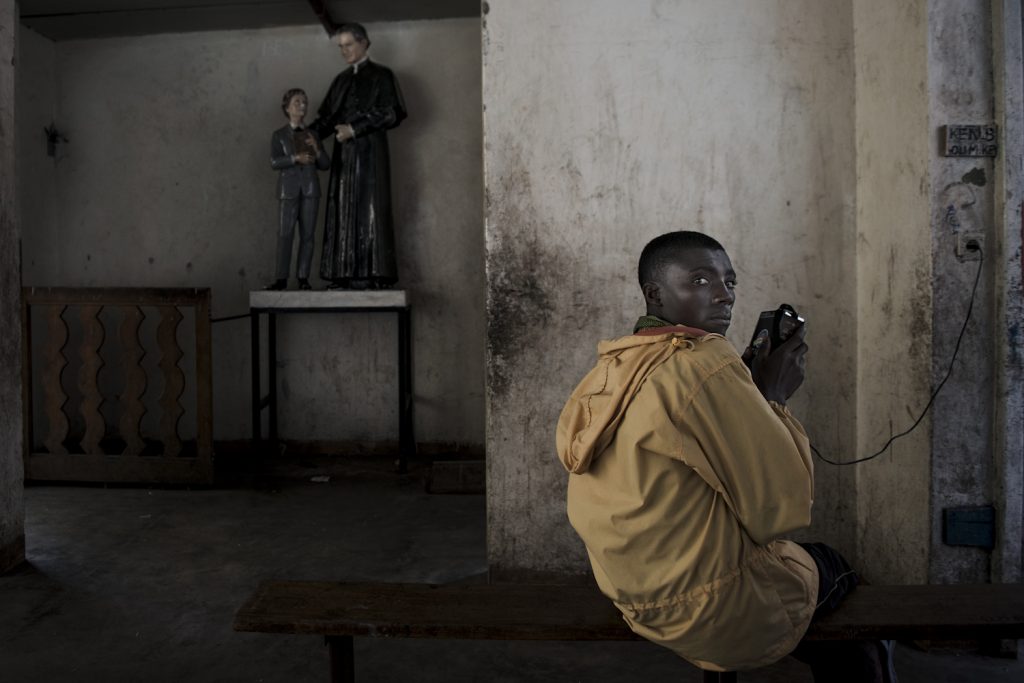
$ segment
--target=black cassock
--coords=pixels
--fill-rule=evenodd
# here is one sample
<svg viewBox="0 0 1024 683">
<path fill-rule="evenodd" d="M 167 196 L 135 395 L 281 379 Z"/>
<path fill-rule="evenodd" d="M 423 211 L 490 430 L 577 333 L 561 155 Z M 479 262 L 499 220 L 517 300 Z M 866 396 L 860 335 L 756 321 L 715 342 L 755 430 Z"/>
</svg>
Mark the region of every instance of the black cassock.
<svg viewBox="0 0 1024 683">
<path fill-rule="evenodd" d="M 343 286 L 366 287 L 385 287 L 394 284 L 398 279 L 391 203 L 389 153 L 386 131 L 397 126 L 407 115 L 398 82 L 389 68 L 366 60 L 357 71 L 350 67 L 335 78 L 318 111 L 318 118 L 310 126 L 321 140 L 334 133 L 336 124 L 350 124 L 355 134 L 355 138 L 334 144 L 328 190 L 320 276 Z"/>
</svg>

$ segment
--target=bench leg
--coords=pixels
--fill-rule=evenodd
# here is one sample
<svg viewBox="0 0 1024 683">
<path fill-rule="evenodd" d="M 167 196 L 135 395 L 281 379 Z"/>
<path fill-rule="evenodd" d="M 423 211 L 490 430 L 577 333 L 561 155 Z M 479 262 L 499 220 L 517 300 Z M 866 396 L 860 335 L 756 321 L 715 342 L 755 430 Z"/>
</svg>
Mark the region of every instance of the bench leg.
<svg viewBox="0 0 1024 683">
<path fill-rule="evenodd" d="M 352 636 L 327 636 L 326 643 L 329 651 L 330 667 L 330 683 L 354 683 L 354 663 L 353 640 Z"/>
<path fill-rule="evenodd" d="M 737 683 L 737 672 L 722 672 L 706 671 L 703 672 L 703 679 L 704 683 Z"/>
</svg>

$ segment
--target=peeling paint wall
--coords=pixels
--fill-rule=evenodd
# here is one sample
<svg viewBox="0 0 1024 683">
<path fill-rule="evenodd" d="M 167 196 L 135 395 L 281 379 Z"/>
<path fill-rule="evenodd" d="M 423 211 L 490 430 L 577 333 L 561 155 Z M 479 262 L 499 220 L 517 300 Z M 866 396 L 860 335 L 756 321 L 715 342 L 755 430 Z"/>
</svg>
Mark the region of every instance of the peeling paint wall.
<svg viewBox="0 0 1024 683">
<path fill-rule="evenodd" d="M 268 149 L 271 132 L 285 123 L 279 98 L 289 87 L 304 87 L 315 109 L 335 74 L 345 66 L 320 26 L 164 35 L 50 43 L 34 35 L 24 83 L 28 116 L 18 128 L 29 141 L 51 120 L 46 98 L 55 98 L 53 118 L 69 139 L 55 164 L 34 141 L 27 170 L 24 280 L 27 285 L 212 287 L 214 317 L 247 313 L 248 293 L 273 279 L 277 202 Z M 413 300 L 416 439 L 480 448 L 483 442 L 483 260 L 479 22 L 473 19 L 370 24 L 371 56 L 395 70 L 411 115 L 390 137 L 400 281 Z M 280 431 L 283 438 L 307 441 L 392 441 L 397 439 L 397 395 L 396 322 L 383 314 L 279 316 Z M 242 320 L 214 325 L 214 438 L 235 439 L 249 436 L 249 325 Z M 320 211 L 314 266 L 318 265 L 323 216 Z"/>
<path fill-rule="evenodd" d="M 927 403 L 931 386 L 932 338 L 932 291 L 929 158 L 934 142 L 930 131 L 927 71 L 928 6 L 915 0 L 853 0 L 856 73 L 857 196 L 858 386 L 858 453 L 863 456 L 876 452 L 890 436 L 908 428 Z M 931 418 L 927 416 L 915 432 L 895 442 L 882 456 L 856 467 L 859 564 L 873 582 L 926 582 L 928 572 Z"/>
<path fill-rule="evenodd" d="M 23 561 L 25 552 L 22 447 L 22 419 L 21 346 L 19 260 L 19 217 L 14 168 L 16 161 L 15 138 L 15 54 L 17 34 L 17 9 L 13 0 L 0 0 L 0 574 Z"/>
<path fill-rule="evenodd" d="M 497 0 L 484 4 L 485 189 L 487 278 L 487 417 L 489 562 L 499 571 L 585 571 L 584 550 L 564 517 L 566 475 L 554 454 L 554 426 L 565 399 L 594 361 L 597 340 L 626 334 L 644 306 L 635 278 L 636 261 L 645 242 L 664 231 L 687 228 L 715 234 L 729 250 L 740 281 L 731 339 L 745 346 L 759 312 L 789 301 L 808 317 L 811 352 L 807 383 L 791 404 L 821 450 L 834 458 L 851 458 L 856 436 L 856 326 L 852 16 L 849 1 L 764 2 L 752 0 L 681 3 L 659 2 Z M 852 472 L 821 465 L 817 468 L 815 523 L 803 536 L 828 541 L 854 556 L 855 497 Z"/>
<path fill-rule="evenodd" d="M 933 238 L 933 385 L 937 385 L 946 373 L 966 314 L 979 261 L 961 261 L 954 255 L 958 233 L 973 232 L 984 234 L 985 267 L 978 285 L 975 305 L 953 371 L 935 403 L 932 423 L 931 538 L 929 581 L 937 583 L 982 583 L 990 580 L 990 552 L 981 548 L 945 546 L 942 533 L 944 507 L 992 505 L 994 395 L 990 379 L 994 375 L 992 281 L 998 262 L 994 228 L 994 160 L 989 158 L 951 158 L 933 154 L 930 165 Z M 991 4 L 989 0 L 944 0 L 930 3 L 928 17 L 928 71 L 931 132 L 946 124 L 992 124 L 993 110 Z"/>
</svg>

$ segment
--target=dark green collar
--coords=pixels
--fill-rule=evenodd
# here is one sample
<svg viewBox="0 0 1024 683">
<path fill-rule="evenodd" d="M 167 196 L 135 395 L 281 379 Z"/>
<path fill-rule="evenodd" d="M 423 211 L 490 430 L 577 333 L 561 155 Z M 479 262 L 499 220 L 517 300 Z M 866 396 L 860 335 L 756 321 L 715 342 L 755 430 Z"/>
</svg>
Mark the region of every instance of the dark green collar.
<svg viewBox="0 0 1024 683">
<path fill-rule="evenodd" d="M 634 327 L 633 333 L 636 333 L 644 329 L 673 326 L 673 324 L 656 316 L 648 314 L 640 317 Z"/>
</svg>

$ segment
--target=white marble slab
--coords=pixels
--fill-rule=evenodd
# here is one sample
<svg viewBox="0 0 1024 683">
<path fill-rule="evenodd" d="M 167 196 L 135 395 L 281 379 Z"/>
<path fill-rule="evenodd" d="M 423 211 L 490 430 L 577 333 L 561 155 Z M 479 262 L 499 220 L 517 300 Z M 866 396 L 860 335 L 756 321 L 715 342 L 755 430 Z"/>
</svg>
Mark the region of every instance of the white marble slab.
<svg viewBox="0 0 1024 683">
<path fill-rule="evenodd" d="M 408 307 L 408 298 L 406 290 L 330 290 L 316 291 L 287 290 L 283 291 L 250 291 L 249 303 L 250 309 L 299 309 Z"/>
</svg>

